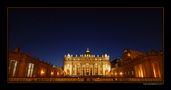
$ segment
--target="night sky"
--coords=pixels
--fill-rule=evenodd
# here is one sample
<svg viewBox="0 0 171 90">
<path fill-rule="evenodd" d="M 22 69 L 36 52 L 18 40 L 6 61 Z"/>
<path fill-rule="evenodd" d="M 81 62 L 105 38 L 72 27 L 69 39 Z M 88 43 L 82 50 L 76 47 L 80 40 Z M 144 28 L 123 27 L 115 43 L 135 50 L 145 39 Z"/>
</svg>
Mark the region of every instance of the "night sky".
<svg viewBox="0 0 171 90">
<path fill-rule="evenodd" d="M 145 9 L 140 8 L 136 9 L 137 8 L 8 8 L 8 14 L 9 50 L 13 50 L 17 47 L 21 48 L 22 52 L 30 54 L 34 57 L 37 57 L 44 61 L 46 61 L 54 65 L 63 66 L 63 61 L 64 55 L 69 53 L 74 55 L 78 55 L 83 54 L 88 47 L 92 53 L 96 55 L 100 55 L 106 53 L 110 55 L 110 59 L 113 60 L 120 57 L 122 53 L 124 48 L 133 49 L 139 51 L 146 52 L 152 49 L 158 50 L 162 49 L 162 8 L 152 8 L 154 9 L 144 8 Z"/>
</svg>

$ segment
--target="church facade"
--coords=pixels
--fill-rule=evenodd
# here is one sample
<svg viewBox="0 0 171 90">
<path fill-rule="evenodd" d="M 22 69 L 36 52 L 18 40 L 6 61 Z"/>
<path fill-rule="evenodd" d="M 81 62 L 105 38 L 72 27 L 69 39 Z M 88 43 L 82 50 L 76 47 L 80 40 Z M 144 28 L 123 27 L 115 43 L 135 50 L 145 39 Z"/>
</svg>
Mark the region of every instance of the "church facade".
<svg viewBox="0 0 171 90">
<path fill-rule="evenodd" d="M 77 56 L 77 55 L 74 56 L 69 54 L 64 56 L 64 70 L 65 76 L 110 76 L 111 66 L 110 62 L 110 58 L 109 55 L 105 54 L 100 56 L 98 55 L 93 55 L 88 48 L 85 53 L 82 55 Z"/>
</svg>

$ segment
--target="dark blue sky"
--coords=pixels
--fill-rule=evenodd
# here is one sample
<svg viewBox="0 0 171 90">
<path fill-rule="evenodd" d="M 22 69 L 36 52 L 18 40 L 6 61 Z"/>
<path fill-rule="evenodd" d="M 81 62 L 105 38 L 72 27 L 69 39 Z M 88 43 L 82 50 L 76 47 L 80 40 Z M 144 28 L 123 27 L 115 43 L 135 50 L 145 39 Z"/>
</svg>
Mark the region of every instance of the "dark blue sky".
<svg viewBox="0 0 171 90">
<path fill-rule="evenodd" d="M 63 66 L 63 58 L 65 54 L 69 53 L 74 55 L 78 55 L 83 54 L 86 50 L 86 48 L 90 48 L 91 52 L 96 55 L 98 54 L 100 55 L 105 53 L 109 54 L 112 60 L 118 57 L 120 57 L 124 48 L 134 49 L 140 51 L 146 52 L 152 49 L 160 50 L 162 47 L 162 8 L 155 8 L 151 9 L 147 8 L 137 8 L 139 9 L 133 8 L 9 8 L 8 13 L 8 19 L 9 41 L 9 46 L 10 50 L 12 50 L 19 46 L 24 53 L 29 53 L 33 56 L 38 57 L 43 60 L 55 65 Z"/>
</svg>

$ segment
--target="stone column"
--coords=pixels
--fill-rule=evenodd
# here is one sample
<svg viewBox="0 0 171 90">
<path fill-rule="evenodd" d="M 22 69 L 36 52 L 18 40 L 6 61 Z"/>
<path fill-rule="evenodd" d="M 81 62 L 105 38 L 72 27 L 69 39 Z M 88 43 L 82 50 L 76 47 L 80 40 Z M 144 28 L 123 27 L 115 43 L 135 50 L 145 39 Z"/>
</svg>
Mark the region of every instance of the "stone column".
<svg viewBox="0 0 171 90">
<path fill-rule="evenodd" d="M 74 68 L 74 75 L 77 75 L 77 67 L 75 63 Z"/>
<path fill-rule="evenodd" d="M 104 63 L 102 67 L 103 69 L 103 77 L 105 74 L 105 68 L 103 67 L 105 67 Z"/>
<path fill-rule="evenodd" d="M 94 65 L 92 65 L 92 75 L 94 75 Z"/>
<path fill-rule="evenodd" d="M 100 75 L 100 67 L 99 62 L 97 68 L 98 66 L 98 75 Z"/>
<path fill-rule="evenodd" d="M 85 67 L 83 67 L 83 76 L 85 76 Z"/>
<path fill-rule="evenodd" d="M 80 65 L 80 75 L 82 76 L 83 75 L 82 73 L 83 69 L 82 71 L 82 65 Z"/>
</svg>

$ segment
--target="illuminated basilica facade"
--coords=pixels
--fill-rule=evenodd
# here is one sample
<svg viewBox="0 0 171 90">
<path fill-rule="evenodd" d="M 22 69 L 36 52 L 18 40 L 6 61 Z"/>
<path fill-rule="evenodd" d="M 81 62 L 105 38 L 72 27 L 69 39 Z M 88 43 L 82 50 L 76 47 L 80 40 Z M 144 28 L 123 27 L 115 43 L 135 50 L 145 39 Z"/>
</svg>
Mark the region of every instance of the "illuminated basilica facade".
<svg viewBox="0 0 171 90">
<path fill-rule="evenodd" d="M 88 48 L 85 53 L 82 55 L 77 56 L 77 55 L 74 56 L 69 54 L 64 56 L 64 71 L 66 76 L 108 76 L 110 75 L 111 65 L 109 60 L 109 55 L 105 54 L 100 56 L 98 54 L 97 56 L 92 54 Z"/>
<path fill-rule="evenodd" d="M 46 62 L 30 55 L 31 54 L 24 53 L 18 48 L 17 47 L 15 51 L 10 51 L 8 54 L 8 75 L 9 81 L 41 81 L 39 80 L 46 81 L 119 81 L 117 80 L 124 81 L 162 81 L 164 78 L 164 65 L 163 52 L 162 50 L 158 51 L 152 50 L 148 52 L 145 53 L 130 49 L 124 49 L 122 54 L 121 57 L 114 60 L 110 62 L 110 58 L 108 54 L 100 55 L 93 55 L 88 48 L 85 53 L 81 55 L 77 56 L 78 55 L 72 55 L 68 54 L 64 56 L 64 65 L 63 67 L 59 67 Z M 44 79 L 39 79 L 42 78 Z"/>
</svg>

